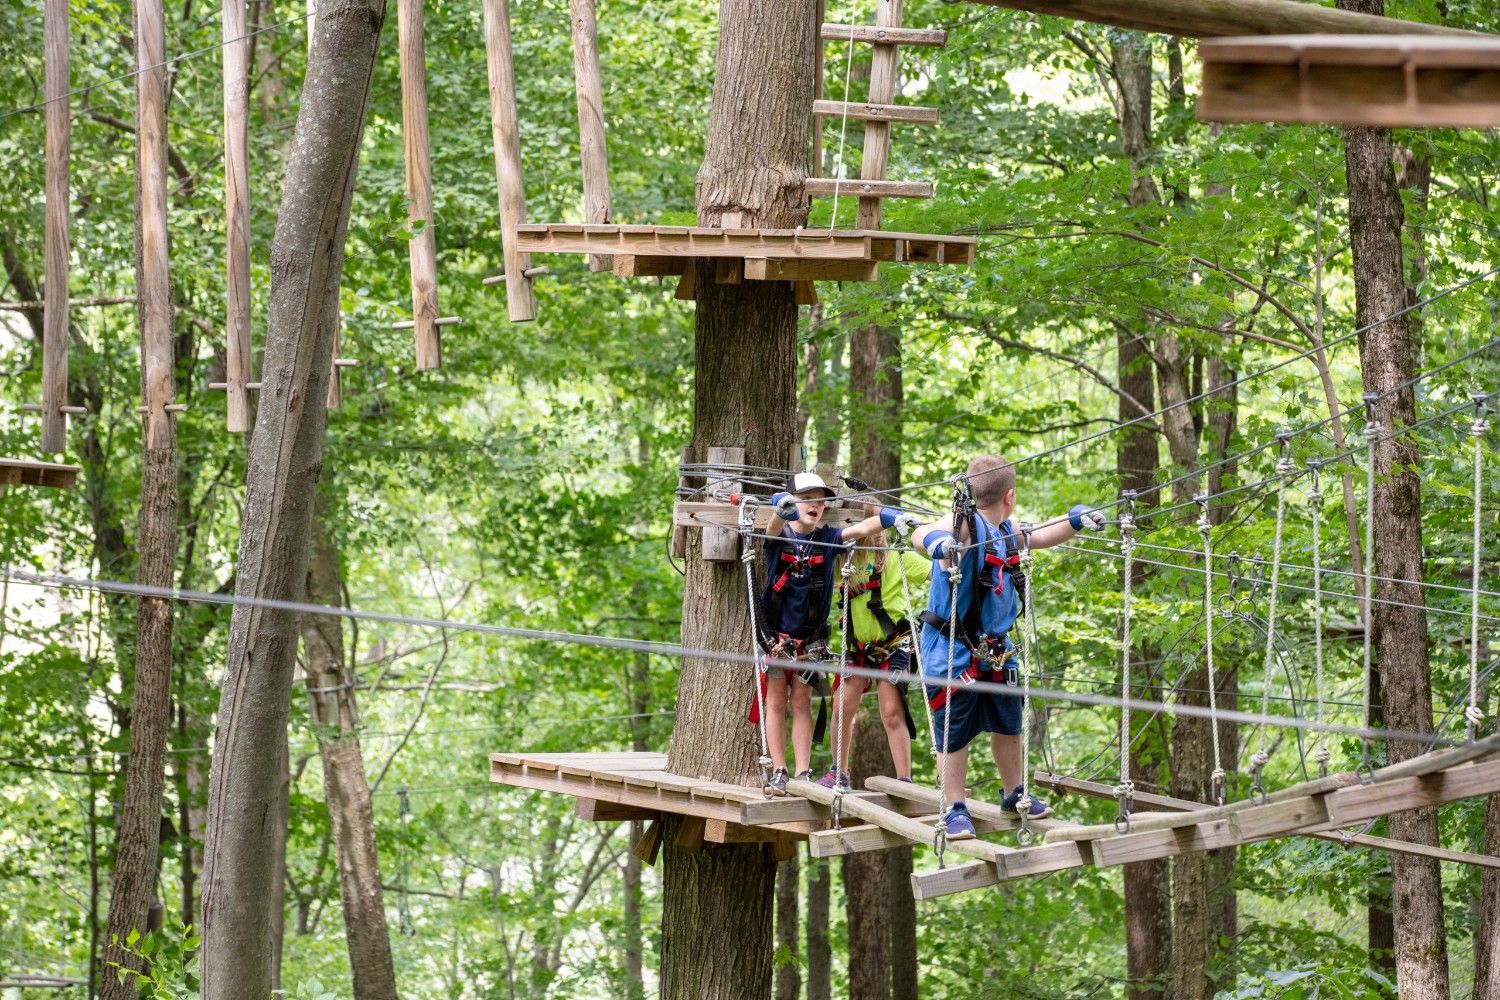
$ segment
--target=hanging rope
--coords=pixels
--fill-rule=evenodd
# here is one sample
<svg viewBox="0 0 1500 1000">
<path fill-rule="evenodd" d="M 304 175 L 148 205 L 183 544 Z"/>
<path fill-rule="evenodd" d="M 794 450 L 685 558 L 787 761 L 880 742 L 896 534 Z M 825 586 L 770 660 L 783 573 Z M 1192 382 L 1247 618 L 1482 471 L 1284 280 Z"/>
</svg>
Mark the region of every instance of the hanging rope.
<svg viewBox="0 0 1500 1000">
<path fill-rule="evenodd" d="M 410 787 L 403 785 L 398 788 L 399 816 L 400 827 L 399 884 L 398 921 L 399 933 L 407 937 L 415 935 L 415 928 L 411 918 L 409 905 L 408 882 L 407 828 L 412 818 L 409 800 Z"/>
<path fill-rule="evenodd" d="M 919 682 L 925 679 L 925 670 L 923 666 L 919 630 L 922 624 L 916 614 L 916 607 L 912 602 L 908 579 L 905 570 L 905 560 L 898 556 L 897 564 L 904 600 L 913 624 L 907 637 Z M 923 705 L 934 761 L 938 759 L 936 728 L 931 706 L 924 687 L 919 685 L 920 699 Z M 940 867 L 943 867 L 943 854 L 946 847 L 946 826 L 940 810 L 934 829 L 934 848 Z M 937 788 L 941 802 L 945 803 L 943 769 L 939 763 L 937 770 Z M 951 675 L 951 647 L 950 643 L 950 679 Z M 956 587 L 952 596 L 956 599 Z"/>
<path fill-rule="evenodd" d="M 1118 522 L 1124 559 L 1121 614 L 1122 630 L 1120 757 L 1119 781 L 1115 789 L 1118 809 L 1114 825 L 1119 834 L 1129 833 L 1135 787 L 1131 778 L 1130 757 L 1131 714 L 1130 709 L 1132 643 L 1131 634 L 1133 607 L 1133 558 L 1136 541 L 1136 490 L 1125 490 L 1121 492 L 1122 506 Z"/>
<path fill-rule="evenodd" d="M 1307 462 L 1310 478 L 1307 500 L 1310 512 L 1312 559 L 1314 648 L 1316 700 L 1316 720 L 1319 727 L 1323 726 L 1325 715 L 1324 692 L 1324 647 L 1322 594 L 1321 581 L 1322 576 L 1320 534 L 1322 496 L 1319 487 L 1319 471 L 1325 463 L 1319 459 L 1311 459 Z M 1318 765 L 1320 777 L 1326 776 L 1331 754 L 1326 742 L 1326 734 L 1320 727 L 1315 737 L 1316 747 L 1312 757 Z"/>
<path fill-rule="evenodd" d="M 1466 713 L 1469 740 L 1474 741 L 1484 720 L 1484 713 L 1479 704 L 1478 684 L 1479 632 L 1479 606 L 1481 554 L 1482 439 L 1490 428 L 1486 413 L 1489 394 L 1476 392 L 1472 397 L 1475 408 L 1474 418 L 1469 429 L 1473 440 L 1473 494 L 1471 618 L 1469 690 L 1469 703 Z"/>
<path fill-rule="evenodd" d="M 1275 632 L 1285 513 L 1285 491 L 1287 478 L 1291 475 L 1295 467 L 1289 454 L 1290 434 L 1282 430 L 1276 435 L 1282 449 L 1275 468 L 1278 477 L 1276 517 L 1275 522 L 1263 672 L 1261 714 L 1269 715 L 1269 700 L 1275 651 Z M 1259 733 L 1259 746 L 1251 761 L 1253 769 L 1250 797 L 1266 802 L 1268 797 L 1262 785 L 1262 772 L 1270 758 L 1267 727 L 1261 727 Z"/>
<path fill-rule="evenodd" d="M 833 799 L 831 810 L 833 829 L 841 829 L 841 816 L 843 796 L 848 789 L 846 778 L 843 734 L 845 719 L 843 686 L 851 682 L 846 672 L 850 632 L 848 625 L 852 600 L 850 593 L 850 579 L 854 569 L 855 551 L 855 540 L 851 538 L 846 542 L 843 565 L 841 570 L 842 584 L 838 632 L 840 639 L 839 672 L 836 679 L 839 688 L 834 695 L 834 734 L 833 741 L 834 775 Z"/>
<path fill-rule="evenodd" d="M 1034 613 L 1034 593 L 1031 586 L 1032 568 L 1031 530 L 1023 526 L 1023 546 L 1020 554 L 1019 569 L 1022 582 L 1021 592 L 1027 596 L 1020 654 L 1020 664 L 1023 680 L 1021 749 L 1022 753 L 1022 776 L 1023 790 L 1016 807 L 1021 822 L 1016 834 L 1018 844 L 1023 847 L 1029 846 L 1035 838 L 1029 825 L 1032 799 L 1031 790 L 1032 786 L 1030 760 L 1031 725 L 1030 720 L 1030 679 L 1036 642 Z"/>
<path fill-rule="evenodd" d="M 1374 408 L 1380 398 L 1378 394 L 1368 393 L 1363 396 L 1366 407 L 1366 423 L 1363 433 L 1366 450 L 1366 481 L 1367 488 L 1364 542 L 1364 561 L 1362 578 L 1363 596 L 1362 608 L 1363 620 L 1363 725 L 1368 725 L 1372 715 L 1373 674 L 1372 670 L 1373 604 L 1373 589 L 1372 574 L 1375 561 L 1374 540 L 1376 443 L 1382 430 Z M 1368 737 L 1361 740 L 1361 762 L 1357 770 L 1362 782 L 1368 782 L 1373 769 L 1371 759 L 1371 746 Z"/>
<path fill-rule="evenodd" d="M 1209 498 L 1205 493 L 1194 497 L 1200 508 L 1198 526 L 1202 539 L 1205 576 L 1204 606 L 1205 610 L 1207 686 L 1210 712 L 1209 719 L 1214 767 L 1211 776 L 1210 798 L 1218 805 L 1223 805 L 1226 773 L 1222 766 L 1216 700 L 1216 685 L 1213 654 L 1214 622 L 1215 615 L 1213 602 L 1211 537 L 1212 525 L 1209 515 Z"/>
<path fill-rule="evenodd" d="M 740 499 L 738 525 L 741 536 L 741 560 L 746 581 L 752 643 L 758 650 L 760 633 L 757 619 L 758 597 L 755 586 L 753 565 L 755 556 L 751 535 L 754 528 L 754 498 L 747 496 Z M 756 657 L 753 684 L 756 699 L 760 748 L 758 763 L 761 772 L 763 793 L 769 794 L 772 762 L 769 751 L 764 683 L 764 676 L 768 674 L 772 652 L 760 652 Z"/>
<path fill-rule="evenodd" d="M 846 172 L 844 154 L 848 117 L 850 84 L 852 75 L 852 60 L 854 48 L 854 34 L 851 30 L 847 44 L 847 53 L 838 150 L 833 198 L 833 207 L 828 233 L 833 233 L 837 228 L 840 188 Z M 850 26 L 859 23 L 856 9 L 851 11 Z M 821 42 L 819 42 L 820 56 L 821 62 Z M 817 167 L 821 172 L 821 163 Z"/>
</svg>

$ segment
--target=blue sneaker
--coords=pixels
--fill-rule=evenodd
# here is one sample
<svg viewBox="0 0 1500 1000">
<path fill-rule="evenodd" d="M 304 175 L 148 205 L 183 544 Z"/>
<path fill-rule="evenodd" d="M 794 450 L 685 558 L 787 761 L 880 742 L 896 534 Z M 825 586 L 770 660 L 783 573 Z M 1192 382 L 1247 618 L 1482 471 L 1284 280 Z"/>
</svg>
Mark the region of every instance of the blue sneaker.
<svg viewBox="0 0 1500 1000">
<path fill-rule="evenodd" d="M 946 831 L 946 836 L 949 841 L 971 839 L 976 836 L 976 831 L 969 813 L 964 803 L 959 801 L 946 813 L 944 820 Z"/>
<path fill-rule="evenodd" d="M 1037 820 L 1047 818 L 1053 814 L 1051 807 L 1035 796 L 1031 796 L 1028 818 L 1032 820 Z M 1024 786 L 1019 786 L 1012 792 L 1004 796 L 1001 801 L 1001 808 L 1007 812 L 1019 814 L 1018 806 L 1025 791 Z"/>
</svg>

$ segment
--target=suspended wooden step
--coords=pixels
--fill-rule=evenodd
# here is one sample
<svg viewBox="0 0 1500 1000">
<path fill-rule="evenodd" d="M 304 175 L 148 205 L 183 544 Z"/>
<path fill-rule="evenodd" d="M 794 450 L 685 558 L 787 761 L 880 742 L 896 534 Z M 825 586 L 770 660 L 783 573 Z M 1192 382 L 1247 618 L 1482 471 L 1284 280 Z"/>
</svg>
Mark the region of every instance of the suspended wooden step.
<svg viewBox="0 0 1500 1000">
<path fill-rule="evenodd" d="M 1500 127 L 1500 38 L 1481 36 L 1381 35 L 1295 35 L 1201 40 L 1198 51 L 1203 61 L 1202 91 L 1197 104 L 1198 118 L 1209 121 L 1319 123 L 1392 127 Z"/>
<path fill-rule="evenodd" d="M 872 198 L 931 198 L 934 193 L 934 183 L 923 181 L 898 181 L 856 178 L 850 179 L 839 179 L 823 177 L 809 177 L 805 183 L 805 191 L 812 196 L 856 196 Z"/>
<path fill-rule="evenodd" d="M 847 116 L 852 119 L 898 123 L 927 124 L 935 125 L 939 123 L 940 110 L 936 108 L 904 105 L 859 103 L 820 99 L 814 101 L 813 110 L 815 114 L 831 117 Z"/>
<path fill-rule="evenodd" d="M 862 25 L 858 26 L 826 23 L 821 26 L 821 38 L 825 41 L 849 41 L 889 45 L 940 47 L 946 44 L 947 31 L 939 29 L 922 29 L 891 26 L 887 27 Z"/>
<path fill-rule="evenodd" d="M 72 490 L 81 469 L 77 466 L 25 460 L 0 458 L 0 491 L 9 486 L 33 486 Z"/>
</svg>

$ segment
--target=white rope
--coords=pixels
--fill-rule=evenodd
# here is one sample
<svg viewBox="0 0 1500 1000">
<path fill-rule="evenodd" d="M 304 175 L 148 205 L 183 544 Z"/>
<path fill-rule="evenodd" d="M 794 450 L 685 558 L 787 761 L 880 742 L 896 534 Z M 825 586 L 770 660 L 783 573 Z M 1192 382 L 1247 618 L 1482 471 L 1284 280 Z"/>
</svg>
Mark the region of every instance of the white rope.
<svg viewBox="0 0 1500 1000">
<path fill-rule="evenodd" d="M 1032 786 L 1030 760 L 1031 727 L 1030 722 L 1030 676 L 1033 665 L 1033 654 L 1036 643 L 1034 609 L 1034 595 L 1031 588 L 1032 553 L 1030 531 L 1023 529 L 1024 540 L 1019 563 L 1022 591 L 1027 597 L 1026 608 L 1024 613 L 1020 656 L 1023 690 L 1021 706 L 1022 725 L 1021 740 L 1022 762 L 1022 793 L 1017 802 L 1017 811 L 1020 818 L 1020 825 L 1017 831 L 1017 841 L 1022 847 L 1029 846 L 1033 839 L 1029 824 L 1032 801 Z"/>
<path fill-rule="evenodd" d="M 1319 489 L 1319 472 L 1324 462 L 1315 459 L 1308 462 L 1310 481 L 1307 497 L 1310 515 L 1313 592 L 1313 616 L 1316 704 L 1316 720 L 1319 726 L 1323 725 L 1325 717 L 1324 678 L 1324 642 L 1321 580 L 1322 576 L 1320 534 L 1322 496 Z M 1326 775 L 1331 755 L 1324 732 L 1316 735 L 1316 747 L 1313 756 L 1321 775 Z"/>
<path fill-rule="evenodd" d="M 1118 809 L 1115 824 L 1118 833 L 1129 833 L 1135 786 L 1131 778 L 1130 755 L 1131 714 L 1127 702 L 1130 696 L 1132 647 L 1131 632 L 1133 609 L 1133 557 L 1136 540 L 1135 500 L 1136 490 L 1122 492 L 1123 505 L 1119 525 L 1124 563 L 1121 612 L 1122 630 L 1120 757 L 1120 778 L 1116 790 Z"/>
<path fill-rule="evenodd" d="M 754 578 L 753 565 L 755 556 L 753 544 L 748 536 L 755 521 L 751 498 L 747 497 L 741 500 L 739 507 L 739 526 L 742 537 L 741 560 L 746 578 L 752 647 L 759 647 L 760 635 L 757 623 L 756 610 L 758 602 Z M 770 653 L 763 653 L 755 659 L 756 668 L 752 676 L 757 708 L 758 726 L 761 752 L 758 761 L 762 776 L 763 789 L 769 790 L 772 760 L 769 754 L 766 702 L 762 676 L 769 673 Z"/>
<path fill-rule="evenodd" d="M 844 154 L 848 117 L 850 83 L 852 75 L 852 57 L 854 49 L 854 31 L 851 29 L 847 45 L 847 55 L 839 140 L 833 196 L 833 207 L 829 229 L 830 234 L 836 230 L 839 211 L 839 196 L 841 184 L 846 172 Z M 851 4 L 850 29 L 858 22 L 857 4 Z"/>
<path fill-rule="evenodd" d="M 1483 438 L 1490 428 L 1485 412 L 1488 394 L 1474 394 L 1475 416 L 1469 430 L 1473 440 L 1473 492 L 1471 628 L 1470 642 L 1469 703 L 1466 713 L 1470 741 L 1476 739 L 1485 714 L 1479 704 L 1478 682 L 1479 634 L 1479 590 L 1481 563 L 1481 538 L 1482 444 Z"/>
<path fill-rule="evenodd" d="M 1379 397 L 1373 394 L 1366 394 L 1367 419 L 1363 434 L 1366 451 L 1366 480 L 1367 490 L 1364 541 L 1363 590 L 1363 713 L 1362 724 L 1368 725 L 1372 715 L 1373 674 L 1372 670 L 1373 604 L 1373 585 L 1371 576 L 1375 563 L 1374 539 L 1376 446 L 1382 429 L 1374 409 Z M 1372 768 L 1370 742 L 1367 738 L 1362 740 L 1360 774 L 1367 775 Z"/>
<path fill-rule="evenodd" d="M 1198 528 L 1202 537 L 1205 574 L 1204 603 L 1205 610 L 1207 683 L 1209 704 L 1209 721 L 1214 766 L 1211 775 L 1211 798 L 1219 805 L 1223 804 L 1226 773 L 1222 765 L 1216 699 L 1216 685 L 1213 654 L 1214 622 L 1211 539 L 1212 523 L 1209 517 L 1208 499 L 1206 495 L 1199 495 L 1200 513 Z"/>
<path fill-rule="evenodd" d="M 1286 451 L 1288 439 L 1282 438 L 1283 452 L 1276 465 L 1278 480 L 1276 515 L 1273 542 L 1273 549 L 1263 669 L 1261 714 L 1269 714 L 1269 700 L 1275 657 L 1275 633 L 1285 512 L 1285 491 L 1287 477 L 1295 470 L 1292 461 Z M 1259 747 L 1252 757 L 1253 777 L 1251 791 L 1252 798 L 1264 798 L 1264 790 L 1261 783 L 1262 771 L 1270 759 L 1267 728 L 1261 727 L 1259 734 Z"/>
<path fill-rule="evenodd" d="M 849 583 L 854 567 L 855 553 L 853 549 L 854 540 L 850 539 L 847 547 L 841 572 L 842 578 L 842 597 L 840 608 L 838 632 L 840 643 L 840 653 L 838 682 L 839 690 L 834 693 L 834 720 L 835 730 L 833 739 L 834 803 L 832 811 L 833 829 L 841 829 L 842 796 L 848 787 L 844 779 L 846 766 L 843 736 L 845 715 L 843 686 L 852 680 L 845 674 L 852 629 L 849 625 L 852 600 Z"/>
</svg>

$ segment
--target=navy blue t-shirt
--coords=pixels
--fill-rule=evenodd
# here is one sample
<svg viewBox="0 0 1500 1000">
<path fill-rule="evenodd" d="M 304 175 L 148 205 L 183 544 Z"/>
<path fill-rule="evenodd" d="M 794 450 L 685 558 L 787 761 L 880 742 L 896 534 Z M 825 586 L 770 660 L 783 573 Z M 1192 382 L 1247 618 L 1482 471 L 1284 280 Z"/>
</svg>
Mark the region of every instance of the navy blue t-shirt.
<svg viewBox="0 0 1500 1000">
<path fill-rule="evenodd" d="M 769 623 L 772 631 L 803 637 L 826 630 L 833 590 L 834 571 L 843 533 L 841 528 L 823 525 L 809 535 L 798 534 L 790 525 L 784 525 L 781 537 L 764 543 L 767 574 L 764 606 L 775 619 Z M 815 583 L 821 577 L 822 583 L 819 606 L 813 607 Z"/>
</svg>

